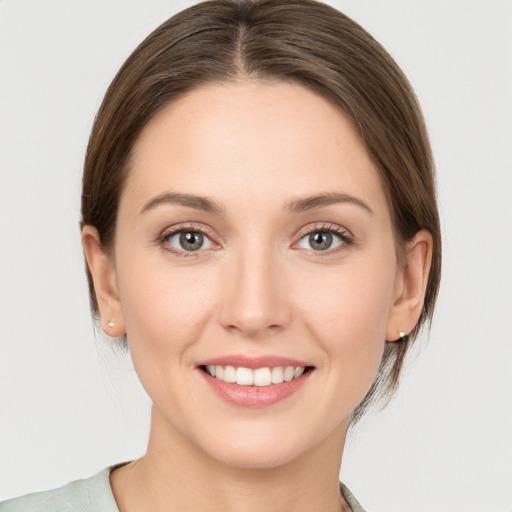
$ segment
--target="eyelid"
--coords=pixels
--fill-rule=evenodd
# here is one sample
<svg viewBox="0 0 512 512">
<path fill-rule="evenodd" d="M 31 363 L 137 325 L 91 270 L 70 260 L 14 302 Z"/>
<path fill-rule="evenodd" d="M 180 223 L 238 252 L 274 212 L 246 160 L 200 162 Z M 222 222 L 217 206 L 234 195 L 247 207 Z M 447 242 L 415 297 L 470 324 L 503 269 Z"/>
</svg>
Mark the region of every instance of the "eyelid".
<svg viewBox="0 0 512 512">
<path fill-rule="evenodd" d="M 184 223 L 180 223 L 175 225 L 169 226 L 164 229 L 159 237 L 167 237 L 171 234 L 174 234 L 181 231 L 190 231 L 199 232 L 208 236 L 215 239 L 221 238 L 210 228 L 206 225 L 199 223 L 186 222 Z"/>
<path fill-rule="evenodd" d="M 328 249 L 321 251 L 308 251 L 316 254 L 314 255 L 325 255 L 332 254 L 344 248 L 348 245 L 354 244 L 355 240 L 353 234 L 347 229 L 338 225 L 327 222 L 320 222 L 313 225 L 306 226 L 300 230 L 296 236 L 299 239 L 292 245 L 295 246 L 306 236 L 316 232 L 329 232 L 341 238 L 343 242 L 340 246 L 333 249 Z"/>
<path fill-rule="evenodd" d="M 314 255 L 325 255 L 332 254 L 347 246 L 356 243 L 353 234 L 347 229 L 336 224 L 328 222 L 319 222 L 302 228 L 296 235 L 297 240 L 291 245 L 294 247 L 306 236 L 312 233 L 321 231 L 331 233 L 340 237 L 344 243 L 339 247 L 322 251 L 308 251 L 316 254 Z M 182 231 L 188 231 L 198 232 L 206 236 L 214 245 L 213 250 L 218 249 L 223 243 L 219 236 L 210 228 L 205 225 L 188 222 L 179 224 L 166 227 L 157 238 L 156 242 L 161 246 L 173 235 Z M 206 250 L 191 251 L 179 250 L 170 246 L 163 249 L 178 256 L 191 257 L 195 256 Z"/>
<path fill-rule="evenodd" d="M 296 236 L 300 239 L 309 234 L 319 231 L 331 232 L 332 233 L 337 234 L 347 239 L 354 239 L 353 235 L 348 229 L 332 223 L 328 222 L 320 222 L 312 225 L 309 225 L 303 228 L 298 232 Z"/>
<path fill-rule="evenodd" d="M 208 249 L 216 249 L 222 244 L 218 242 L 219 236 L 212 230 L 208 227 L 204 225 L 187 222 L 188 223 L 179 224 L 166 227 L 158 236 L 156 242 L 162 246 L 166 243 L 169 238 L 178 233 L 184 231 L 197 232 L 207 237 L 214 246 L 214 247 Z M 186 257 L 191 257 L 198 256 L 198 253 L 204 252 L 207 249 L 200 249 L 196 251 L 187 251 L 178 249 L 169 245 L 163 248 L 165 251 L 170 252 L 176 255 Z"/>
</svg>

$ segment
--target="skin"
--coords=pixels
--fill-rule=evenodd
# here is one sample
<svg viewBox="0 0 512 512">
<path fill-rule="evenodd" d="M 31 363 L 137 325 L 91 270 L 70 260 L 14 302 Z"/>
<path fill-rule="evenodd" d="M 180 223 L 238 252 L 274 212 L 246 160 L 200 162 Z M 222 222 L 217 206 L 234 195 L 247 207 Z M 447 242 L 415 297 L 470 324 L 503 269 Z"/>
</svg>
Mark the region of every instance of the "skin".
<svg viewBox="0 0 512 512">
<path fill-rule="evenodd" d="M 120 206 L 114 246 L 108 254 L 102 253 L 94 227 L 83 227 L 83 244 L 95 285 L 103 327 L 112 337 L 126 334 L 137 374 L 153 402 L 150 439 L 146 456 L 111 473 L 111 484 L 121 511 L 218 510 L 349 510 L 338 492 L 338 477 L 350 414 L 367 392 L 377 372 L 386 339 L 394 340 L 415 326 L 421 311 L 430 263 L 432 240 L 423 230 L 406 246 L 406 265 L 398 265 L 389 210 L 379 175 L 364 146 L 348 119 L 328 102 L 300 85 L 245 80 L 235 83 L 206 85 L 169 104 L 147 124 L 136 144 Z M 210 389 L 197 366 L 199 361 L 230 354 L 273 355 L 300 359 L 315 368 L 298 392 L 268 407 L 253 409 L 229 404 Z M 167 202 L 147 207 L 153 199 L 169 192 L 205 196 L 222 206 L 223 214 Z M 335 193 L 356 198 L 303 211 L 289 211 L 284 205 L 311 195 Z M 205 230 L 208 238 L 202 250 L 185 252 L 175 237 L 164 237 L 171 229 Z M 334 235 L 332 249 L 318 251 L 309 244 L 309 233 L 337 228 L 344 238 Z M 115 327 L 106 324 L 115 318 Z"/>
</svg>

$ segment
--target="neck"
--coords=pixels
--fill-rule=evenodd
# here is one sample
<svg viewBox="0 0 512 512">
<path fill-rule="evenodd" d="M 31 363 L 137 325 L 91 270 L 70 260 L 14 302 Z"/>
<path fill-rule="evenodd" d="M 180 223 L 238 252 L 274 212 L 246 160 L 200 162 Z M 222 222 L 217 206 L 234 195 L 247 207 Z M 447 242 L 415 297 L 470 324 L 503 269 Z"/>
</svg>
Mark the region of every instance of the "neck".
<svg viewBox="0 0 512 512">
<path fill-rule="evenodd" d="M 349 510 L 339 493 L 338 478 L 347 429 L 334 432 L 319 445 L 292 460 L 277 466 L 261 468 L 234 467 L 209 457 L 175 429 L 162 423 L 158 412 L 153 406 L 150 437 L 146 456 L 118 469 L 111 474 L 111 483 L 120 512 L 194 511 L 203 510 L 229 512 L 250 512 L 271 509 L 275 512 L 294 510 L 298 512 L 315 510 L 332 511 Z"/>
</svg>

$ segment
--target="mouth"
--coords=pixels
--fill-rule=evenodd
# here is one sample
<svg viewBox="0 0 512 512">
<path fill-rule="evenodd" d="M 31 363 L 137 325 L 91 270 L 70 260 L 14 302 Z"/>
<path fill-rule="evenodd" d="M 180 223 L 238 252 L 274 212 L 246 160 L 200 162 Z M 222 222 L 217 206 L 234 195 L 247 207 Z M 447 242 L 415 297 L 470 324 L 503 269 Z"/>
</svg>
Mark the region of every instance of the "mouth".
<svg viewBox="0 0 512 512">
<path fill-rule="evenodd" d="M 225 383 L 237 384 L 239 386 L 245 386 L 264 387 L 274 385 L 280 385 L 298 379 L 303 375 L 313 370 L 313 366 L 268 366 L 256 368 L 250 368 L 242 366 L 224 365 L 216 365 L 211 364 L 198 367 L 209 376 Z"/>
<path fill-rule="evenodd" d="M 212 391 L 223 400 L 238 407 L 251 408 L 259 408 L 273 405 L 295 394 L 306 385 L 316 368 L 302 361 L 279 357 L 268 356 L 253 358 L 237 355 L 232 355 L 201 362 L 197 367 L 205 382 Z"/>
</svg>

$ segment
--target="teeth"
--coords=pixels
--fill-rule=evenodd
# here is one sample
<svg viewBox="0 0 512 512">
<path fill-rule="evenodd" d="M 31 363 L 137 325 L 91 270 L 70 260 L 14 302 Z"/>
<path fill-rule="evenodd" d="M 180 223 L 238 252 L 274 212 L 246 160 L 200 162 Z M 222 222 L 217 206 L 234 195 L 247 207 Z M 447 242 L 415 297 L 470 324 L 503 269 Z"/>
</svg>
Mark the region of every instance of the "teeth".
<svg viewBox="0 0 512 512">
<path fill-rule="evenodd" d="M 282 367 L 276 367 L 272 369 L 271 375 L 271 379 L 273 384 L 279 384 L 283 382 L 284 380 Z"/>
<path fill-rule="evenodd" d="M 303 373 L 305 369 L 304 367 L 297 367 L 294 372 L 294 378 L 296 378 L 300 377 Z"/>
<path fill-rule="evenodd" d="M 253 372 L 251 369 L 242 367 L 238 367 L 236 370 L 236 383 L 239 385 L 246 385 L 248 386 L 253 385 L 254 379 Z"/>
<path fill-rule="evenodd" d="M 224 370 L 223 379 L 225 382 L 234 383 L 236 380 L 236 371 L 234 367 L 232 366 L 226 366 Z"/>
<path fill-rule="evenodd" d="M 285 368 L 284 373 L 284 381 L 286 381 L 287 382 L 292 380 L 294 376 L 295 370 L 295 369 L 296 368 L 289 366 Z"/>
<path fill-rule="evenodd" d="M 266 368 L 262 368 L 254 370 L 254 385 L 257 386 L 267 386 L 271 385 L 272 382 L 271 377 L 271 371 L 268 367 Z"/>
<path fill-rule="evenodd" d="M 289 382 L 295 378 L 299 378 L 305 371 L 305 367 L 295 367 L 291 366 L 283 367 L 274 367 L 272 368 L 266 367 L 255 369 L 251 369 L 244 367 L 234 367 L 229 365 L 225 366 L 219 365 L 207 365 L 206 368 L 208 374 L 222 381 L 230 383 L 235 383 L 242 386 L 256 386 L 261 387 L 273 384 L 280 384 L 284 382 Z"/>
</svg>

